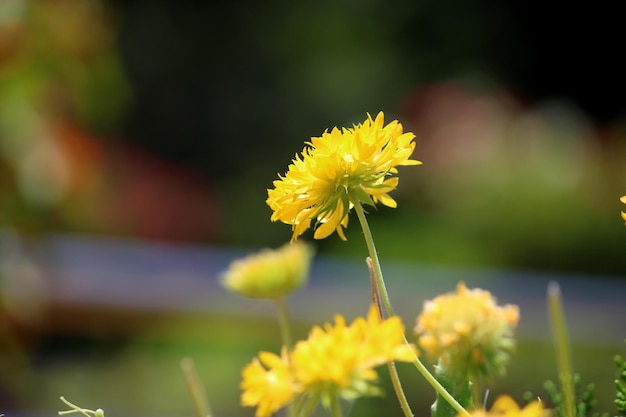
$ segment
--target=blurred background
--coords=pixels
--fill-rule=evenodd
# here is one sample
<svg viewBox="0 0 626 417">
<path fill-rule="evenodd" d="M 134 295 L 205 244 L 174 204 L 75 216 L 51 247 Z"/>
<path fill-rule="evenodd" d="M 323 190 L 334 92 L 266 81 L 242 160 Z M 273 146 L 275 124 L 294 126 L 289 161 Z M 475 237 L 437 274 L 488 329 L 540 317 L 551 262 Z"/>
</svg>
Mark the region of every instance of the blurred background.
<svg viewBox="0 0 626 417">
<path fill-rule="evenodd" d="M 299 4 L 282 0 L 229 2 L 194 5 L 164 0 L 1 0 L 0 5 L 0 414 L 51 415 L 61 408 L 60 395 L 88 408 L 103 407 L 108 415 L 184 416 L 194 413 L 177 363 L 184 356 L 195 357 L 217 416 L 254 415 L 238 407 L 239 371 L 260 349 L 279 350 L 271 306 L 232 297 L 219 286 L 218 277 L 232 259 L 263 247 L 276 247 L 291 239 L 290 227 L 270 222 L 265 192 L 309 138 L 335 126 L 349 126 L 381 111 L 417 135 L 415 157 L 425 164 L 400 170 L 400 186 L 394 193 L 399 208 L 371 210 L 370 224 L 407 328 L 411 328 L 425 298 L 453 289 L 459 280 L 491 290 L 501 301 L 521 305 L 520 344 L 508 376 L 494 381 L 493 392 L 542 394 L 543 379 L 556 377 L 544 304 L 545 283 L 553 279 L 562 283 L 574 346 L 574 358 L 585 384 L 596 381 L 600 410 L 612 412 L 614 370 L 612 355 L 625 352 L 626 238 L 619 197 L 626 194 L 626 94 L 617 8 L 600 2 L 551 9 L 541 2 L 484 0 L 454 1 L 321 1 Z M 354 218 L 345 243 L 335 236 L 316 243 L 317 256 L 309 286 L 295 296 L 293 313 L 302 338 L 310 324 L 332 319 L 333 313 L 364 314 L 368 304 L 364 243 Z M 363 415 L 392 415 L 398 408 L 392 398 L 359 401 L 354 407 Z M 411 398 L 417 414 L 427 413 L 431 391 L 408 369 L 416 388 Z"/>
</svg>

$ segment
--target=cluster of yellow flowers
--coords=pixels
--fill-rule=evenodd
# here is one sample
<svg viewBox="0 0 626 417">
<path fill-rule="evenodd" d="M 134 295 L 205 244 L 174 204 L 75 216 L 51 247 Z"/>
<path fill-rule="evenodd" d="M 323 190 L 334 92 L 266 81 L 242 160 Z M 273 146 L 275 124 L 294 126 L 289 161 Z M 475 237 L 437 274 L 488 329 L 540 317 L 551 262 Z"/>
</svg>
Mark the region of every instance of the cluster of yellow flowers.
<svg viewBox="0 0 626 417">
<path fill-rule="evenodd" d="M 266 201 L 273 213 L 270 219 L 292 225 L 292 243 L 274 251 L 268 250 L 233 263 L 223 278 L 225 287 L 243 296 L 254 298 L 279 299 L 298 288 L 305 281 L 312 253 L 306 245 L 295 242 L 313 223 L 315 239 L 322 239 L 336 232 L 344 240 L 350 210 L 356 207 L 371 257 L 377 261 L 377 256 L 361 206 L 381 204 L 394 208 L 397 202 L 388 194 L 398 186 L 397 167 L 422 163 L 411 158 L 415 146 L 413 133 L 403 131 L 402 125 L 395 120 L 385 125 L 382 111 L 374 120 L 369 114 L 364 122 L 349 128 L 334 128 L 311 140 L 300 154 L 296 155 L 286 174 L 275 181 Z M 359 317 L 347 326 L 344 316 L 336 315 L 334 324 L 313 327 L 306 340 L 297 342 L 292 348 L 287 341 L 280 354 L 261 352 L 243 370 L 241 403 L 245 406 L 256 407 L 256 417 L 268 417 L 287 406 L 289 416 L 306 416 L 318 402 L 340 414 L 336 409 L 337 400 L 379 394 L 377 367 L 394 361 L 414 362 L 419 369 L 423 366 L 417 356 L 417 347 L 406 340 L 403 325 L 390 306 L 384 303 L 390 318 L 382 320 L 376 307 L 372 306 L 366 318 Z M 468 288 L 460 282 L 455 293 L 443 295 L 426 302 L 415 329 L 419 346 L 442 367 L 466 380 L 503 371 L 514 344 L 512 335 L 519 318 L 518 307 L 512 305 L 498 306 L 495 299 L 488 291 Z M 522 409 L 508 395 L 498 398 L 490 412 L 478 408 L 471 413 L 475 417 L 540 417 L 545 414 L 541 402 L 532 402 Z M 378 279 L 372 291 L 375 300 L 385 299 L 386 294 L 380 270 L 373 267 L 372 273 Z M 446 399 L 463 417 L 468 417 L 470 413 L 452 399 Z M 398 395 L 405 415 L 413 415 L 403 404 Z M 428 380 L 436 388 L 437 381 Z"/>
<path fill-rule="evenodd" d="M 290 350 L 285 346 L 280 355 L 263 351 L 243 370 L 242 405 L 257 407 L 256 417 L 266 417 L 294 402 L 303 406 L 304 397 L 315 403 L 319 398 L 326 407 L 335 398 L 351 399 L 381 393 L 374 383 L 377 378 L 376 367 L 391 361 L 414 361 L 417 355 L 415 345 L 405 343 L 403 325 L 397 316 L 381 321 L 373 305 L 366 318 L 357 318 L 349 326 L 341 315 L 336 316 L 334 325 L 327 323 L 323 328 L 317 326 L 312 329 L 307 340 L 299 342 Z M 455 372 L 469 376 L 502 371 L 513 345 L 512 332 L 519 318 L 518 307 L 512 305 L 498 306 L 494 297 L 488 291 L 468 288 L 459 282 L 456 293 L 442 295 L 425 302 L 415 328 L 419 345 L 427 354 Z M 312 256 L 311 248 L 303 242 L 295 242 L 274 250 L 266 249 L 256 254 L 235 261 L 224 275 L 224 286 L 243 296 L 254 298 L 268 298 L 281 297 L 293 291 L 305 281 Z"/>
<path fill-rule="evenodd" d="M 353 399 L 366 395 L 373 395 L 379 393 L 378 387 L 374 384 L 378 377 L 375 368 L 390 361 L 399 361 L 410 362 L 415 360 L 417 352 L 414 345 L 404 343 L 404 328 L 399 318 L 394 317 L 381 321 L 373 305 L 366 318 L 356 318 L 350 325 L 346 325 L 344 317 L 340 315 L 335 316 L 335 325 L 328 323 L 322 328 L 317 326 L 313 328 L 306 340 L 298 342 L 290 352 L 285 348 L 280 356 L 269 352 L 263 352 L 243 369 L 242 394 L 242 405 L 247 406 L 257 406 L 256 417 L 266 417 L 290 403 L 298 396 L 312 399 L 314 403 L 319 398 L 327 408 L 336 398 Z"/>
<path fill-rule="evenodd" d="M 300 155 L 296 155 L 286 174 L 274 182 L 274 189 L 269 189 L 267 203 L 273 211 L 271 221 L 279 220 L 292 226 L 294 240 L 308 229 L 313 221 L 316 227 L 314 238 L 323 239 L 335 231 L 345 241 L 343 229 L 348 223 L 348 213 L 355 202 L 373 205 L 379 201 L 386 206 L 396 208 L 396 201 L 387 194 L 398 186 L 399 179 L 388 175 L 397 173 L 396 166 L 421 164 L 411 158 L 415 145 L 413 133 L 404 133 L 402 125 L 395 120 L 384 126 L 384 115 L 381 111 L 374 120 L 369 116 L 363 123 L 350 128 L 333 128 L 331 132 L 325 131 L 321 137 L 313 137 Z"/>
<path fill-rule="evenodd" d="M 453 372 L 474 379 L 484 375 L 501 374 L 504 370 L 510 352 L 514 346 L 513 330 L 519 319 L 519 308 L 513 305 L 498 306 L 495 299 L 488 291 L 480 289 L 467 289 L 464 283 L 458 283 L 456 292 L 438 296 L 424 303 L 423 311 L 417 320 L 417 324 L 414 330 L 418 337 L 418 344 L 426 352 L 429 357 L 438 359 L 441 365 Z"/>
</svg>

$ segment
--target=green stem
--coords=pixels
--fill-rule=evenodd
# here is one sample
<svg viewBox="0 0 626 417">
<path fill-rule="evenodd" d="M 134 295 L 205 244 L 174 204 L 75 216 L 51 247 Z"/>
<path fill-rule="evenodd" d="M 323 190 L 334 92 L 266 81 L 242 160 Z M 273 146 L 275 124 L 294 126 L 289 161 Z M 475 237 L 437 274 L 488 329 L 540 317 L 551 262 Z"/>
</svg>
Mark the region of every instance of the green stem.
<svg viewBox="0 0 626 417">
<path fill-rule="evenodd" d="M 335 395 L 334 395 L 331 400 L 331 416 L 334 417 L 342 417 L 340 402 L 337 396 Z"/>
<path fill-rule="evenodd" d="M 446 369 L 439 364 L 436 364 L 434 373 L 437 379 L 444 387 L 465 409 L 472 409 L 472 384 L 464 377 L 457 374 L 446 372 Z M 433 417 L 457 417 L 458 411 L 450 405 L 450 403 L 440 395 L 437 395 L 436 401 L 431 408 L 431 413 Z"/>
<path fill-rule="evenodd" d="M 415 357 L 414 365 L 431 386 L 435 389 L 438 394 L 443 398 L 462 416 L 467 417 L 471 417 L 471 415 L 437 380 L 428 370 L 418 357 Z M 408 342 L 405 337 L 405 342 L 408 343 Z"/>
<path fill-rule="evenodd" d="M 354 205 L 355 210 L 363 231 L 366 243 L 371 260 L 375 279 L 381 298 L 381 300 L 389 316 L 394 316 L 396 315 L 391 303 L 384 281 L 380 264 L 372 234 L 362 206 L 357 200 L 351 199 Z"/>
<path fill-rule="evenodd" d="M 290 328 L 290 323 L 288 310 L 286 300 L 282 297 L 274 299 L 274 303 L 277 313 L 282 344 L 285 348 L 290 349 L 292 345 L 292 340 Z M 295 417 L 295 411 L 294 404 L 290 403 L 287 407 L 287 417 Z"/>
<path fill-rule="evenodd" d="M 478 378 L 472 378 L 474 379 L 470 379 L 471 393 L 471 399 L 473 404 L 476 405 L 483 404 L 484 406 L 482 398 L 480 396 L 481 392 L 483 392 Z"/>
<path fill-rule="evenodd" d="M 276 308 L 280 331 L 282 343 L 284 347 L 291 348 L 292 342 L 290 327 L 290 323 L 287 305 L 283 297 L 274 299 L 274 303 Z"/>
<path fill-rule="evenodd" d="M 62 395 L 59 399 L 72 409 L 71 410 L 61 411 L 58 412 L 59 415 L 65 415 L 74 413 L 78 412 L 88 417 L 104 417 L 104 411 L 101 409 L 93 410 L 85 409 L 74 404 L 65 399 Z"/>
<path fill-rule="evenodd" d="M 191 396 L 196 410 L 197 417 L 211 417 L 212 415 L 203 385 L 197 373 L 193 359 L 187 357 L 182 359 L 180 364 Z"/>
<path fill-rule="evenodd" d="M 559 285 L 555 282 L 550 282 L 548 288 L 548 305 L 552 327 L 556 353 L 556 357 L 564 402 L 564 411 L 565 417 L 574 417 L 575 413 L 575 409 L 574 390 L 569 349 L 569 340 L 567 328 L 565 321 Z"/>
<path fill-rule="evenodd" d="M 298 399 L 294 404 L 295 415 L 298 417 L 308 417 L 313 411 L 317 405 L 319 398 L 319 394 L 315 394 L 311 396 L 303 396 Z"/>
<path fill-rule="evenodd" d="M 392 384 L 397 397 L 400 403 L 401 409 L 406 417 L 412 417 L 414 416 L 402 387 L 394 361 L 389 361 L 388 366 L 389 372 Z M 370 274 L 370 282 L 372 298 L 378 312 L 379 319 L 383 321 L 384 315 L 381 300 L 380 290 L 376 284 L 375 276 L 371 258 L 367 257 L 366 261 Z"/>
<path fill-rule="evenodd" d="M 372 264 L 372 268 L 381 300 L 389 316 L 396 316 L 395 312 L 393 308 L 385 285 L 379 260 L 371 231 L 362 206 L 357 199 L 351 198 L 351 201 L 354 205 L 355 211 L 361 225 Z M 443 398 L 461 415 L 465 417 L 470 417 L 470 413 L 461 406 L 436 379 L 428 370 L 416 355 L 414 364 L 418 370 L 427 381 L 436 391 Z M 404 336 L 404 342 L 409 345 L 408 340 Z"/>
<path fill-rule="evenodd" d="M 400 382 L 399 376 L 397 372 L 396 366 L 394 361 L 388 362 L 388 367 L 391 379 L 392 384 L 397 397 L 400 403 L 401 408 L 403 412 L 406 417 L 412 417 L 414 416 Z"/>
</svg>

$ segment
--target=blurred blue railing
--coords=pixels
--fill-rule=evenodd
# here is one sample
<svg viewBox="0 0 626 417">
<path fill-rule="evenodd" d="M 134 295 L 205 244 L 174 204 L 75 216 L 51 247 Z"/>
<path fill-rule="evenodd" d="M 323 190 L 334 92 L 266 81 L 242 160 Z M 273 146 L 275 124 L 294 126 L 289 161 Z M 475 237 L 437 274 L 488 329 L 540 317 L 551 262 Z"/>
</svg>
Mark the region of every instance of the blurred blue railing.
<svg viewBox="0 0 626 417">
<path fill-rule="evenodd" d="M 116 238 L 66 235 L 50 235 L 34 240 L 26 240 L 12 231 L 0 231 L 0 295 L 3 294 L 7 310 L 18 317 L 33 310 L 45 310 L 50 306 L 69 306 L 75 308 L 147 313 L 190 312 L 243 315 L 274 314 L 271 306 L 259 301 L 242 299 L 227 292 L 219 284 L 220 273 L 226 269 L 231 261 L 255 250 L 155 242 Z M 490 290 L 501 303 L 519 304 L 522 318 L 517 332 L 520 337 L 544 339 L 550 336 L 545 299 L 547 284 L 556 280 L 561 286 L 571 336 L 574 341 L 609 344 L 623 344 L 626 333 L 626 282 L 625 278 L 518 271 L 439 268 L 389 262 L 382 258 L 383 270 L 394 305 L 408 327 L 412 326 L 424 300 L 454 289 L 458 281 L 465 281 L 468 287 L 479 287 Z M 364 262 L 319 255 L 314 261 L 308 286 L 291 296 L 292 313 L 296 318 L 313 321 L 330 320 L 336 312 L 349 317 L 365 312 L 370 302 L 368 272 Z"/>
</svg>

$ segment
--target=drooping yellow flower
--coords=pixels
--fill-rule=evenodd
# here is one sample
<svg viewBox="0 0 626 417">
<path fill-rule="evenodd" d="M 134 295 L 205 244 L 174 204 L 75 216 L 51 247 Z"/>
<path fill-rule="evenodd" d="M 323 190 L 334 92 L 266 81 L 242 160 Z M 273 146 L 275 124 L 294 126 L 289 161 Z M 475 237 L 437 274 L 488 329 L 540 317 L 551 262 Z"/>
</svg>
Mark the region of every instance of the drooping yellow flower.
<svg viewBox="0 0 626 417">
<path fill-rule="evenodd" d="M 502 395 L 495 402 L 489 412 L 479 409 L 471 412 L 471 417 L 547 417 L 550 413 L 546 410 L 544 410 L 541 402 L 537 401 L 531 402 L 522 409 L 518 405 L 510 396 Z"/>
<path fill-rule="evenodd" d="M 241 402 L 243 406 L 257 406 L 255 417 L 268 417 L 278 410 L 290 403 L 295 394 L 295 387 L 289 367 L 288 360 L 284 351 L 282 357 L 269 352 L 261 352 L 258 358 L 255 359 L 243 369 L 242 374 L 243 379 L 241 385 L 243 391 L 241 397 Z"/>
<path fill-rule="evenodd" d="M 391 361 L 413 361 L 416 356 L 415 346 L 404 343 L 404 328 L 398 316 L 383 321 L 379 320 L 376 310 L 372 306 L 366 319 L 356 318 L 351 325 L 346 325 L 344 316 L 336 315 L 334 326 L 328 323 L 322 328 L 317 326 L 313 328 L 307 340 L 296 343 L 290 359 L 295 379 L 301 386 L 303 391 L 319 395 L 326 406 L 334 395 L 350 400 L 365 395 L 374 395 L 380 392 L 374 382 L 378 377 L 375 367 Z"/>
<path fill-rule="evenodd" d="M 621 210 L 621 215 L 622 219 L 626 222 L 626 212 L 622 211 Z M 624 204 L 626 204 L 626 196 L 622 196 L 620 199 L 620 201 Z"/>
<path fill-rule="evenodd" d="M 458 283 L 456 292 L 438 296 L 431 300 L 425 302 L 422 313 L 418 316 L 415 331 L 418 337 L 418 344 L 431 358 L 438 359 L 441 366 L 451 372 L 472 380 L 484 375 L 503 374 L 510 355 L 514 347 L 513 330 L 519 319 L 519 308 L 513 305 L 498 306 L 495 299 L 488 291 L 480 289 L 467 289 L 464 283 Z"/>
<path fill-rule="evenodd" d="M 311 260 L 314 252 L 309 245 L 301 242 L 295 242 L 291 244 L 287 244 L 276 250 L 266 249 L 260 252 L 232 262 L 229 268 L 222 276 L 222 284 L 231 291 L 248 298 L 257 298 L 276 299 L 293 292 L 303 285 L 307 279 Z"/>
<path fill-rule="evenodd" d="M 294 241 L 314 223 L 315 230 L 314 239 L 323 239 L 335 231 L 345 241 L 343 229 L 348 223 L 348 214 L 354 203 L 374 205 L 379 202 L 389 207 L 396 208 L 396 201 L 387 194 L 396 188 L 399 180 L 391 175 L 397 174 L 396 166 L 416 165 L 422 162 L 410 159 L 415 146 L 414 134 L 404 131 L 402 126 L 396 119 L 384 126 L 384 115 L 381 111 L 374 120 L 370 116 L 361 124 L 348 128 L 333 128 L 330 132 L 326 131 L 319 137 L 313 137 L 301 153 L 295 157 L 286 174 L 273 182 L 274 188 L 268 190 L 267 203 L 273 211 L 271 221 L 281 221 L 292 226 Z"/>
</svg>

